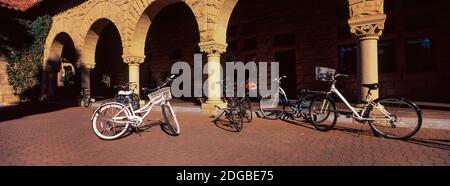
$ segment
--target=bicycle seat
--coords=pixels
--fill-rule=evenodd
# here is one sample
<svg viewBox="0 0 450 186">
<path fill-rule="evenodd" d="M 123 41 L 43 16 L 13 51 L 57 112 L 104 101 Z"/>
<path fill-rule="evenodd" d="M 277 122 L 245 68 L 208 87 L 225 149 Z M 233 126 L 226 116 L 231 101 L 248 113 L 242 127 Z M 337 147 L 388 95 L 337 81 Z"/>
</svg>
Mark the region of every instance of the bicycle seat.
<svg viewBox="0 0 450 186">
<path fill-rule="evenodd" d="M 144 88 L 146 87 L 142 88 L 142 91 L 146 93 L 150 93 L 154 92 L 160 88 Z"/>
<path fill-rule="evenodd" d="M 119 90 L 118 95 L 128 96 L 132 94 L 134 92 L 132 91 L 120 91 Z"/>
<path fill-rule="evenodd" d="M 371 90 L 375 90 L 379 88 L 379 84 L 378 83 L 374 83 L 372 84 L 363 84 L 360 86 L 367 88 Z"/>
</svg>

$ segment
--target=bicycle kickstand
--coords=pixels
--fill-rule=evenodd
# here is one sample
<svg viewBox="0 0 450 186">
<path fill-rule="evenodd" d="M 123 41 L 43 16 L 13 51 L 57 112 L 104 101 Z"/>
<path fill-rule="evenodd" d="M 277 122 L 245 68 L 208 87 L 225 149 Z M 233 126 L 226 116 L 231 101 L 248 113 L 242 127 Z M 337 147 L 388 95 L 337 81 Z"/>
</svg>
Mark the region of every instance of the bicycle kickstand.
<svg viewBox="0 0 450 186">
<path fill-rule="evenodd" d="M 139 125 L 138 127 L 134 127 L 135 132 L 140 136 L 142 136 L 141 133 Z"/>
</svg>

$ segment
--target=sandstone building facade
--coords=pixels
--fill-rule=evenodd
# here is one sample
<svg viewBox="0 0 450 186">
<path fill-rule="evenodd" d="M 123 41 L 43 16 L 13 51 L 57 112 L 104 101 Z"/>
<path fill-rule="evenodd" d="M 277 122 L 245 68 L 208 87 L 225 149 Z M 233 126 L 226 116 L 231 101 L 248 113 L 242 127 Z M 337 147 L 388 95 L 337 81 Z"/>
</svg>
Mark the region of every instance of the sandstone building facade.
<svg viewBox="0 0 450 186">
<path fill-rule="evenodd" d="M 221 78 L 217 69 L 227 61 L 280 61 L 281 73 L 287 75 L 289 80 L 282 85 L 295 97 L 295 90 L 300 88 L 323 89 L 327 85 L 314 80 L 314 66 L 323 66 L 337 69 L 341 72 L 350 74 L 351 78 L 342 81 L 340 85 L 353 100 L 357 100 L 366 91 L 359 88 L 360 83 L 381 83 L 380 95 L 402 95 L 415 100 L 437 102 L 450 102 L 450 89 L 441 83 L 450 80 L 450 73 L 445 72 L 450 66 L 450 36 L 444 1 L 434 0 L 429 1 L 411 0 L 319 0 L 309 1 L 287 0 L 280 1 L 270 0 L 88 0 L 75 4 L 61 4 L 57 6 L 57 12 L 53 16 L 53 25 L 46 42 L 43 65 L 45 70 L 41 83 L 42 95 L 48 97 L 59 96 L 58 88 L 64 86 L 61 82 L 61 72 L 56 67 L 63 57 L 76 68 L 77 80 L 80 88 L 90 88 L 94 96 L 111 96 L 114 92 L 111 87 L 105 86 L 104 80 L 106 76 L 114 84 L 130 81 L 139 83 L 140 87 L 158 83 L 170 70 L 171 64 L 179 60 L 193 63 L 193 53 L 204 53 L 204 62 L 210 64 L 208 77 L 212 83 Z M 218 95 L 214 93 L 203 107 L 207 111 L 213 111 L 213 105 L 221 104 Z M 219 89 L 216 84 L 210 83 L 209 90 L 217 93 Z"/>
</svg>

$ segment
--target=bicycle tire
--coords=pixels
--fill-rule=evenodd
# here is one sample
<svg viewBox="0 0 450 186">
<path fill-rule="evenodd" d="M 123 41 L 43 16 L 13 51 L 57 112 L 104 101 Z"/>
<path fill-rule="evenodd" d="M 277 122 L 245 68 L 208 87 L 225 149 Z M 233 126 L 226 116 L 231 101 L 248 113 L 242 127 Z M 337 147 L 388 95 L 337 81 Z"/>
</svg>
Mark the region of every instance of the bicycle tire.
<svg viewBox="0 0 450 186">
<path fill-rule="evenodd" d="M 323 132 L 326 132 L 334 128 L 335 125 L 337 121 L 337 111 L 336 106 L 334 100 L 329 96 L 325 95 L 323 96 L 317 96 L 313 98 L 312 97 L 311 103 L 309 109 L 309 115 L 308 117 L 310 118 L 309 122 L 313 124 L 316 129 Z M 317 119 L 318 112 L 319 113 L 323 113 L 321 112 L 326 112 L 324 117 L 318 120 Z M 327 121 L 330 116 L 331 113 L 334 113 L 334 117 L 332 119 L 331 123 L 327 125 Z M 319 112 L 316 110 L 320 108 Z"/>
<path fill-rule="evenodd" d="M 102 133 L 105 131 L 100 132 L 98 129 L 96 124 L 99 119 L 100 114 L 104 111 L 109 108 L 114 108 L 119 110 L 118 113 L 114 114 L 114 112 L 109 116 L 113 115 L 122 114 L 122 110 L 125 115 L 121 117 L 126 117 L 127 120 L 131 115 L 131 113 L 127 107 L 123 105 L 118 103 L 112 102 L 113 103 L 108 103 L 104 104 L 95 111 L 92 118 L 92 129 L 95 135 L 101 139 L 106 140 L 112 140 L 116 139 L 120 137 L 128 130 L 130 124 L 131 123 L 127 122 L 126 123 L 122 130 L 114 135 L 110 136 L 107 136 Z M 108 121 L 104 124 L 108 124 L 111 122 L 109 121 Z M 107 120 L 111 120 L 113 118 L 107 118 Z M 108 112 L 106 113 L 111 113 L 112 112 Z M 100 124 L 103 126 L 103 123 Z"/>
<path fill-rule="evenodd" d="M 397 127 L 393 122 L 393 121 L 389 121 L 389 125 L 385 124 L 384 125 L 379 122 L 369 121 L 369 125 L 375 134 L 379 135 L 386 138 L 393 139 L 397 139 L 404 140 L 409 138 L 415 135 L 420 129 L 422 125 L 422 113 L 419 107 L 414 103 L 406 98 L 398 97 L 390 96 L 392 97 L 385 97 L 379 98 L 373 101 L 377 105 L 382 105 L 384 110 L 385 110 L 392 114 L 397 121 L 395 121 L 400 123 L 402 119 L 399 119 L 400 117 L 398 113 L 392 113 L 396 110 L 391 110 L 387 103 L 394 103 L 395 101 L 399 101 L 397 111 L 406 110 L 412 109 L 410 113 L 405 113 L 401 115 L 405 116 L 412 117 L 416 116 L 418 118 L 410 120 L 413 122 L 418 122 L 414 126 L 412 130 L 403 135 L 396 135 L 387 133 L 386 131 L 391 131 L 397 129 L 399 129 L 395 131 L 409 131 L 404 128 Z M 370 104 L 366 117 L 372 118 L 372 116 L 380 115 L 381 114 L 373 113 L 375 109 Z M 400 103 L 404 103 L 405 105 L 401 107 Z M 391 128 L 385 127 L 390 125 Z M 386 104 L 382 104 L 385 100 Z M 405 124 L 407 128 L 409 124 Z M 402 121 L 409 121 L 407 119 Z"/>
<path fill-rule="evenodd" d="M 230 121 L 236 130 L 237 132 L 241 132 L 242 131 L 244 127 L 244 126 L 243 122 L 244 123 L 243 119 L 244 117 L 242 113 L 242 108 L 238 108 L 240 109 L 236 112 L 231 115 L 233 115 L 230 120 Z"/>
<path fill-rule="evenodd" d="M 252 112 L 250 100 L 247 98 L 245 98 L 244 103 L 244 111 L 245 113 L 244 117 L 246 118 L 246 123 L 250 123 L 252 120 L 253 116 L 253 112 Z"/>
<path fill-rule="evenodd" d="M 175 112 L 170 105 L 171 104 L 164 104 L 160 107 L 162 107 L 162 112 L 166 122 L 165 125 L 170 131 L 172 136 L 178 136 L 180 133 L 181 132 L 180 127 L 178 121 L 176 117 L 176 113 Z"/>
<path fill-rule="evenodd" d="M 276 100 L 272 100 L 272 98 L 268 98 L 273 95 L 269 94 L 265 96 L 263 96 L 260 100 L 259 105 L 259 109 L 264 118 L 272 120 L 276 120 L 280 118 L 281 118 L 285 111 L 285 106 L 281 101 L 282 98 L 281 95 L 275 95 L 278 96 L 278 101 Z M 274 114 L 271 113 L 270 114 L 271 109 L 267 110 L 262 109 L 267 106 L 267 103 L 264 102 L 268 102 L 270 99 L 271 104 L 275 104 L 276 103 L 272 101 L 277 101 L 276 105 L 277 104 L 282 104 L 281 110 L 273 110 Z M 271 105 L 272 108 L 275 105 Z M 268 112 L 270 112 L 269 113 L 265 113 Z"/>
</svg>

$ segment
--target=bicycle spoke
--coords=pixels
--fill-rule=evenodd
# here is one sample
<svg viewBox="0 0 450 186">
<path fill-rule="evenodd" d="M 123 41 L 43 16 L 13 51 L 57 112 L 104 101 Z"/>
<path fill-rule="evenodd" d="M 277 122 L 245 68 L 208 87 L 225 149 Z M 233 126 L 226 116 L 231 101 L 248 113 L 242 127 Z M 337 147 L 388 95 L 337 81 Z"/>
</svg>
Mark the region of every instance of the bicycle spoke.
<svg viewBox="0 0 450 186">
<path fill-rule="evenodd" d="M 370 117 L 376 119 L 370 123 L 374 130 L 384 136 L 391 138 L 396 138 L 401 139 L 409 137 L 415 134 L 419 129 L 421 125 L 421 118 L 418 118 L 418 112 L 413 105 L 403 99 L 390 98 L 388 99 L 383 99 L 378 101 L 377 105 L 374 110 L 370 113 Z M 379 121 L 379 119 L 383 119 L 385 118 L 389 118 L 389 121 Z M 388 116 L 382 113 L 384 112 L 388 113 Z"/>
</svg>

